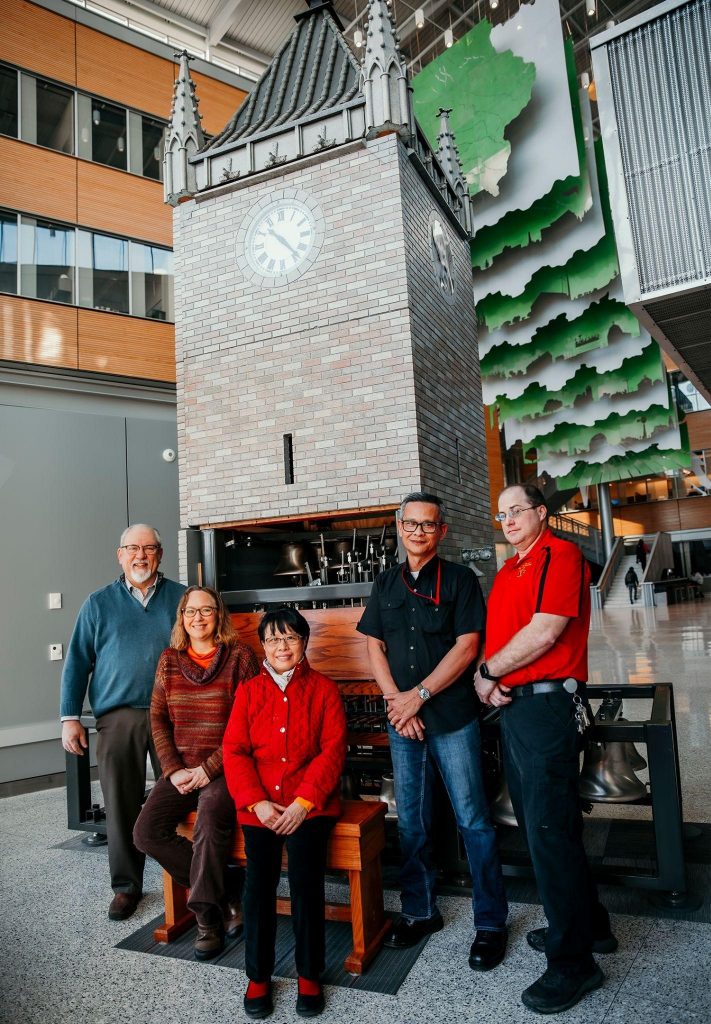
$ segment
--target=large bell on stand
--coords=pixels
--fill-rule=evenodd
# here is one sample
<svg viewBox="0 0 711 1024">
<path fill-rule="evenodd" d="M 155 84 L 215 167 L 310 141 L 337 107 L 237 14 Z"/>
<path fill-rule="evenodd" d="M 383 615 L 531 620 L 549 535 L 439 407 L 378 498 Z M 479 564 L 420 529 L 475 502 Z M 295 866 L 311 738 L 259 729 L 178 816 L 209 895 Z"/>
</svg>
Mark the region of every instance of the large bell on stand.
<svg viewBox="0 0 711 1024">
<path fill-rule="evenodd" d="M 582 798 L 591 802 L 623 803 L 636 801 L 647 794 L 646 786 L 635 774 L 630 764 L 627 747 L 634 745 L 624 742 L 601 742 L 593 741 L 587 745 L 580 777 L 579 792 Z"/>
<path fill-rule="evenodd" d="M 395 796 L 394 777 L 390 772 L 382 776 L 379 800 L 383 802 L 387 805 L 387 814 L 397 816 L 397 808 Z"/>
<path fill-rule="evenodd" d="M 643 756 L 641 755 L 632 741 L 628 741 L 624 743 L 626 750 L 627 761 L 634 772 L 641 771 L 647 767 L 647 763 Z M 621 716 L 617 721 L 622 722 L 628 721 Z"/>
<path fill-rule="evenodd" d="M 514 828 L 518 826 L 518 824 L 513 807 L 511 798 L 507 783 L 504 777 L 502 776 L 500 785 L 496 795 L 490 807 L 490 814 L 493 822 Z"/>
<path fill-rule="evenodd" d="M 272 574 L 276 576 L 301 576 L 307 574 L 306 562 L 309 562 L 312 566 L 316 564 L 315 553 L 311 545 L 304 543 L 291 542 L 282 545 L 280 559 Z"/>
</svg>

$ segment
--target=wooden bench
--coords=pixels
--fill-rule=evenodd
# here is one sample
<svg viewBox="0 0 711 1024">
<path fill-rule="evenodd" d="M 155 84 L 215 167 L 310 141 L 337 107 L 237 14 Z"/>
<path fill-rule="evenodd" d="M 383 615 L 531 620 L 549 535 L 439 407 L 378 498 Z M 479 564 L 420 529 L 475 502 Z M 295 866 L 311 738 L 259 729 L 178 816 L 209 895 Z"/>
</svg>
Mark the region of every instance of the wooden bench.
<svg viewBox="0 0 711 1024">
<path fill-rule="evenodd" d="M 327 869 L 347 872 L 350 888 L 350 904 L 326 904 L 326 920 L 351 921 L 353 948 L 344 961 L 345 971 L 360 975 L 379 950 L 391 923 L 384 915 L 380 857 L 385 842 L 384 819 L 387 805 L 379 802 L 345 801 L 341 815 L 333 829 L 328 846 Z M 169 943 L 193 925 L 193 915 L 187 908 L 188 891 L 180 886 L 164 870 L 165 923 L 154 930 L 154 940 Z M 246 862 L 242 831 L 238 825 L 231 855 L 237 863 L 244 866 Z M 196 816 L 193 812 L 177 829 L 179 834 L 191 840 Z M 283 914 L 290 914 L 290 899 L 277 899 L 277 912 Z"/>
</svg>

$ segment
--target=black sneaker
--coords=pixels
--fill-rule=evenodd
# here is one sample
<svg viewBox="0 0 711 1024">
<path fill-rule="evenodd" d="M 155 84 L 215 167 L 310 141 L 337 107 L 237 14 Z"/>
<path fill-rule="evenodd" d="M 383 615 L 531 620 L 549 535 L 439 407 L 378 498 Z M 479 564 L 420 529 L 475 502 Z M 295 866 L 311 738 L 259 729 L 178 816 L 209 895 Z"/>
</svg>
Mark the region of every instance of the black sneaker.
<svg viewBox="0 0 711 1024">
<path fill-rule="evenodd" d="M 607 954 L 615 952 L 618 947 L 618 941 L 614 935 L 610 932 L 607 936 L 593 939 L 592 950 L 593 954 Z M 545 952 L 545 943 L 548 929 L 544 927 L 532 930 L 527 933 L 527 942 L 533 949 L 539 952 Z"/>
<path fill-rule="evenodd" d="M 521 1000 L 526 1007 L 539 1014 L 556 1014 L 567 1010 L 574 1006 L 588 993 L 601 986 L 604 981 L 604 974 L 596 963 L 589 973 L 582 975 L 567 976 L 548 968 L 540 978 L 522 993 Z"/>
<path fill-rule="evenodd" d="M 393 927 L 385 939 L 384 944 L 388 948 L 401 949 L 410 948 L 418 943 L 421 939 L 442 929 L 444 925 L 443 920 L 439 911 L 435 911 L 431 918 L 422 920 L 412 920 L 403 916 Z"/>
</svg>

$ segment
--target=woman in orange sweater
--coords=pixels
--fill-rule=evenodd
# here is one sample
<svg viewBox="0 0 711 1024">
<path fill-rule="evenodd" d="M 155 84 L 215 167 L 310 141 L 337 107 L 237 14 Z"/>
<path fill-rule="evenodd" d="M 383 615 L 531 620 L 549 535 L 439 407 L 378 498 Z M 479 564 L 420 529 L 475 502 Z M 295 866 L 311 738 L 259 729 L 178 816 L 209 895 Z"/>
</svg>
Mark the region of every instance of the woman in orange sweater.
<svg viewBox="0 0 711 1024">
<path fill-rule="evenodd" d="M 198 927 L 194 950 L 196 959 L 207 960 L 224 948 L 224 934 L 235 934 L 241 922 L 240 898 L 243 872 L 226 866 L 235 824 L 235 808 L 226 786 L 222 760 L 222 739 L 238 685 L 258 672 L 258 661 L 250 648 L 238 642 L 231 620 L 219 594 L 211 588 L 194 586 L 187 589 L 180 600 L 170 645 L 159 658 L 151 705 L 151 723 L 153 738 L 163 774 L 152 790 L 134 827 L 135 846 L 155 859 L 181 885 L 190 889 L 188 907 L 195 913 Z M 175 833 L 176 826 L 191 811 L 199 810 L 192 843 Z"/>
<path fill-rule="evenodd" d="M 298 982 L 297 1015 L 309 1017 L 319 1014 L 325 1005 L 319 977 L 324 967 L 324 881 L 328 836 L 340 810 L 339 787 L 346 751 L 345 714 L 337 684 L 311 668 L 305 656 L 309 633 L 309 623 L 297 610 L 286 607 L 265 613 L 258 630 L 266 657 L 261 672 L 238 690 L 224 739 L 225 774 L 243 832 L 247 862 L 245 894 L 245 965 L 249 983 L 244 1000 L 245 1013 L 252 1018 L 264 1018 L 272 1012 L 271 979 L 275 958 L 276 917 L 275 900 L 283 849 L 286 844 Z"/>
</svg>

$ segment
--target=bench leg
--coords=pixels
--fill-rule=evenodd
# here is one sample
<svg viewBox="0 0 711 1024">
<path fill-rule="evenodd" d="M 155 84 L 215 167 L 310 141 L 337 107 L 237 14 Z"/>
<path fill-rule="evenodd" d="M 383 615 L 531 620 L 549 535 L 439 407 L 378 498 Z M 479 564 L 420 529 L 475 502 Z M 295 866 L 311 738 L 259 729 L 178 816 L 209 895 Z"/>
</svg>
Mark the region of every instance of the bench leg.
<svg viewBox="0 0 711 1024">
<path fill-rule="evenodd" d="M 391 925 L 390 921 L 384 913 L 380 858 L 376 857 L 360 871 L 354 870 L 349 871 L 350 893 L 350 905 L 353 941 L 353 948 L 344 961 L 344 967 L 347 972 L 361 975 L 366 967 L 379 951 Z"/>
<path fill-rule="evenodd" d="M 168 943 L 176 939 L 194 924 L 194 914 L 187 908 L 188 890 L 177 884 L 167 871 L 163 871 L 163 879 L 165 914 L 165 922 L 154 930 L 154 941 Z"/>
</svg>

